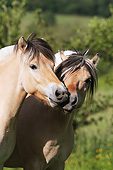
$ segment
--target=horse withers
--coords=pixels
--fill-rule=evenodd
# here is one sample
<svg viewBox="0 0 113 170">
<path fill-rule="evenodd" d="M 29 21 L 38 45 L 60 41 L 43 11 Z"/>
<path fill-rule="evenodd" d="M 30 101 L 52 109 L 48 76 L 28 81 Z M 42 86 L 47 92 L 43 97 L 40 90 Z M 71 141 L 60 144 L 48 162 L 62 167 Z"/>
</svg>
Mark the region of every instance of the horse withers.
<svg viewBox="0 0 113 170">
<path fill-rule="evenodd" d="M 45 101 L 53 107 L 67 100 L 68 96 L 66 87 L 62 84 L 53 72 L 54 62 L 54 55 L 52 50 L 49 44 L 45 41 L 41 39 L 37 38 L 36 39 L 33 34 L 29 36 L 26 42 L 22 36 L 16 45 L 12 45 L 1 49 L 0 52 L 0 98 L 1 96 L 0 105 L 0 170 L 2 169 L 4 163 L 8 158 L 11 154 L 13 150 L 15 145 L 16 135 L 16 130 L 17 114 L 20 107 L 27 94 L 27 93 L 35 95 L 36 97 L 40 97 L 37 93 L 44 97 Z"/>
<path fill-rule="evenodd" d="M 74 142 L 74 133 L 72 124 L 73 120 L 73 114 L 75 114 L 71 111 L 75 108 L 79 108 L 83 103 L 85 99 L 87 93 L 89 92 L 89 97 L 92 97 L 97 84 L 97 79 L 96 66 L 98 62 L 98 55 L 91 59 L 91 60 L 85 56 L 79 53 L 73 51 L 69 51 L 67 56 L 67 52 L 61 52 L 56 55 L 56 61 L 61 55 L 63 62 L 55 61 L 59 64 L 56 69 L 56 73 L 60 80 L 64 81 L 70 92 L 70 100 L 67 105 L 63 106 L 64 112 L 62 108 L 53 108 L 47 105 L 43 102 L 39 100 L 36 100 L 33 96 L 29 96 L 24 102 L 22 109 L 20 111 L 18 124 L 17 131 L 17 141 L 15 149 L 13 153 L 9 159 L 5 164 L 5 166 L 10 167 L 22 167 L 26 170 L 37 170 L 35 169 L 42 170 L 64 170 L 65 165 L 65 161 L 68 157 L 72 151 L 73 146 Z M 79 96 L 77 101 L 76 96 Z"/>
</svg>

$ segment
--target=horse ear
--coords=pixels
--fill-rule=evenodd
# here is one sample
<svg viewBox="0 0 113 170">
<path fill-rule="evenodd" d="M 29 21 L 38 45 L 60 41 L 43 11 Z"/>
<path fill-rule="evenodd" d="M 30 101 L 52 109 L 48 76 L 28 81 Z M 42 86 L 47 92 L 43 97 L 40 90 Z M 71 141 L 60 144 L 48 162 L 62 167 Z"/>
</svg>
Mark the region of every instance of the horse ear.
<svg viewBox="0 0 113 170">
<path fill-rule="evenodd" d="M 67 58 L 59 49 L 58 51 L 60 54 L 61 60 L 63 61 L 67 59 Z"/>
<path fill-rule="evenodd" d="M 26 48 L 27 48 L 27 44 L 23 36 L 21 37 L 20 38 L 18 42 L 18 45 L 21 51 L 24 52 L 25 52 Z"/>
<path fill-rule="evenodd" d="M 99 60 L 98 52 L 91 60 L 92 62 L 95 66 L 95 68 Z"/>
</svg>

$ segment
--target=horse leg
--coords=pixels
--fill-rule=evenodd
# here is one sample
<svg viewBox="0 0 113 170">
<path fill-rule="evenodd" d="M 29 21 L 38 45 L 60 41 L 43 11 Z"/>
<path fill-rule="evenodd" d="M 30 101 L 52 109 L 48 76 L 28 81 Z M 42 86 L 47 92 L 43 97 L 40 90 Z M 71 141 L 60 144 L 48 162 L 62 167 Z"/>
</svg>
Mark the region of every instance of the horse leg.
<svg viewBox="0 0 113 170">
<path fill-rule="evenodd" d="M 52 164 L 54 165 L 50 167 L 45 170 L 64 170 L 65 166 L 65 162 L 63 162 L 63 163 L 59 165 L 55 164 Z"/>
<path fill-rule="evenodd" d="M 64 170 L 65 166 L 65 163 L 63 163 L 59 165 L 56 169 L 57 170 Z"/>
<path fill-rule="evenodd" d="M 0 170 L 3 170 L 3 164 L 0 164 Z"/>
<path fill-rule="evenodd" d="M 22 169 L 27 170 L 45 170 L 42 168 L 44 167 L 37 164 L 33 165 L 34 164 L 26 164 L 28 165 L 24 165 L 26 166 Z"/>
<path fill-rule="evenodd" d="M 31 160 L 26 162 L 25 164 L 24 162 L 24 168 L 22 169 L 27 170 L 44 170 L 45 168 L 45 162 L 44 161 L 40 161 L 37 159 L 33 160 Z"/>
</svg>

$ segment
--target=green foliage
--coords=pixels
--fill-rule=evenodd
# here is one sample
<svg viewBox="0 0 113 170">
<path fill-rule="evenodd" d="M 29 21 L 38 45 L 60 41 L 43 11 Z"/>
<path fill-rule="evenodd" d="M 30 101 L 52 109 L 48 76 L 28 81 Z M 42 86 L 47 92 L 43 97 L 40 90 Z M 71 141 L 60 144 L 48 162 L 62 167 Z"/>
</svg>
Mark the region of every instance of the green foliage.
<svg viewBox="0 0 113 170">
<path fill-rule="evenodd" d="M 32 32 L 36 32 L 38 36 L 38 37 L 42 37 L 46 38 L 47 35 L 49 35 L 48 30 L 49 32 L 48 28 L 52 25 L 51 24 L 55 23 L 55 19 L 51 12 L 44 13 L 43 14 L 42 9 L 38 8 L 32 13 L 27 12 L 25 16 L 25 18 L 23 18 L 21 23 L 20 26 L 20 27 L 22 31 L 22 35 L 23 33 L 26 34 L 30 34 Z M 24 31 L 23 29 L 22 25 L 23 26 L 24 24 Z M 49 37 L 51 37 L 50 35 Z"/>
<path fill-rule="evenodd" d="M 55 24 L 55 15 L 52 11 L 48 11 L 44 13 L 43 16 L 45 23 L 47 26 L 50 25 L 48 26 L 53 25 Z"/>
<path fill-rule="evenodd" d="M 0 47 L 2 47 L 10 44 L 15 43 L 15 42 L 18 38 L 20 29 L 20 25 L 21 19 L 23 15 L 24 9 L 26 2 L 25 0 L 20 1 L 16 0 L 12 0 L 10 5 L 9 5 L 7 0 L 1 0 L 0 3 Z"/>
<path fill-rule="evenodd" d="M 40 0 L 31 0 L 33 1 L 28 0 L 28 10 L 32 10 L 32 11 L 36 9 L 36 8 L 40 8 L 44 11 L 43 12 L 51 11 L 56 14 L 56 13 L 65 14 L 71 14 L 88 15 L 97 15 L 107 17 L 110 15 L 109 8 L 109 4 L 113 2 L 112 0 L 75 0 L 77 1 L 73 0 L 48 0 L 44 1 Z"/>
<path fill-rule="evenodd" d="M 99 112 L 104 110 L 108 107 L 113 107 L 113 105 L 111 101 L 112 101 L 113 97 L 113 95 L 107 95 L 99 94 L 93 99 L 92 103 L 90 100 L 90 104 L 87 102 L 85 102 L 81 108 L 77 110 L 75 110 L 74 118 L 73 123 L 74 128 L 75 130 L 82 126 L 86 126 L 90 124 L 94 123 L 96 124 L 97 122 L 92 118 L 93 119 L 89 119 L 90 117 L 91 116 L 98 113 Z M 100 120 L 103 117 L 99 117 Z"/>
<path fill-rule="evenodd" d="M 76 31 L 76 35 L 74 38 L 74 36 L 69 39 L 71 40 L 67 42 L 67 47 L 68 45 L 71 49 L 75 48 L 81 51 L 84 51 L 84 49 L 90 48 L 91 53 L 95 55 L 96 53 L 100 53 L 99 54 L 101 60 L 101 66 L 99 63 L 99 67 L 102 73 L 105 69 L 103 64 L 102 63 L 105 63 L 105 67 L 108 66 L 108 61 L 110 65 L 111 64 L 113 63 L 113 47 L 112 49 L 113 43 L 113 11 L 112 13 L 113 9 L 111 5 L 110 10 L 112 15 L 109 18 L 105 19 L 101 19 L 97 17 L 95 17 L 90 21 L 89 28 L 85 33 L 80 32 L 80 30 L 74 30 Z"/>
<path fill-rule="evenodd" d="M 90 28 L 88 33 L 87 36 L 86 46 L 89 45 L 91 45 L 91 48 L 94 49 L 93 51 L 97 52 L 101 55 L 104 60 L 113 62 L 113 47 L 112 49 L 113 40 L 112 35 L 113 37 L 113 16 L 107 19 L 103 19 L 100 21 L 99 22 L 98 18 L 94 18 L 90 24 Z"/>
<path fill-rule="evenodd" d="M 36 17 L 35 28 L 36 30 L 35 31 L 38 35 L 39 37 L 42 33 L 43 35 L 43 33 L 45 26 L 45 22 L 42 15 L 42 10 L 40 9 L 36 9 L 35 12 L 35 19 Z"/>
<path fill-rule="evenodd" d="M 110 139 L 107 133 L 103 135 L 99 134 L 101 137 L 93 135 L 92 136 L 91 138 L 87 138 L 87 133 L 84 132 L 84 130 L 81 134 L 80 138 L 78 139 L 75 138 L 76 145 L 75 145 L 73 153 L 71 154 L 69 158 L 66 162 L 66 170 L 78 170 L 76 169 L 83 170 L 112 170 L 113 168 L 113 158 L 112 160 L 113 154 L 113 136 L 111 133 L 111 137 Z M 112 125 L 111 128 L 113 128 Z"/>
<path fill-rule="evenodd" d="M 23 168 L 5 168 L 2 170 L 23 170 Z"/>
</svg>

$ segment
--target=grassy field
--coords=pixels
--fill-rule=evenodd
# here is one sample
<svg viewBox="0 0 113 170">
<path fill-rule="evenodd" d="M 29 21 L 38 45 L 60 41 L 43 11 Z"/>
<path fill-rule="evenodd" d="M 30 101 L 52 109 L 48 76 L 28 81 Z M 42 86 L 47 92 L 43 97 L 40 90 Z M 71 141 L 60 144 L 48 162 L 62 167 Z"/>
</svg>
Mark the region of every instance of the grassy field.
<svg viewBox="0 0 113 170">
<path fill-rule="evenodd" d="M 55 38 L 61 41 L 66 39 L 67 40 L 71 36 L 75 34 L 75 30 L 77 31 L 81 30 L 81 33 L 86 30 L 87 30 L 89 21 L 90 21 L 92 17 L 85 16 L 69 15 L 56 15 L 55 17 L 55 21 L 56 21 L 55 25 L 52 25 L 48 27 L 50 34 L 52 34 L 53 38 Z M 21 32 L 21 34 L 25 34 L 27 29 L 28 29 L 32 32 L 33 31 L 38 31 L 33 27 L 35 27 L 36 19 L 35 14 L 31 12 L 27 12 L 23 18 L 20 26 Z"/>
<path fill-rule="evenodd" d="M 56 25 L 57 26 L 53 27 L 53 30 L 54 34 L 52 35 L 56 36 L 54 37 L 60 40 L 64 39 L 67 40 L 69 40 L 67 39 L 74 35 L 74 37 L 77 31 L 78 33 L 81 29 L 81 33 L 82 35 L 82 31 L 86 31 L 88 28 L 88 24 L 91 19 L 91 17 L 82 16 L 70 15 L 72 16 L 68 15 L 56 15 Z"/>
</svg>

